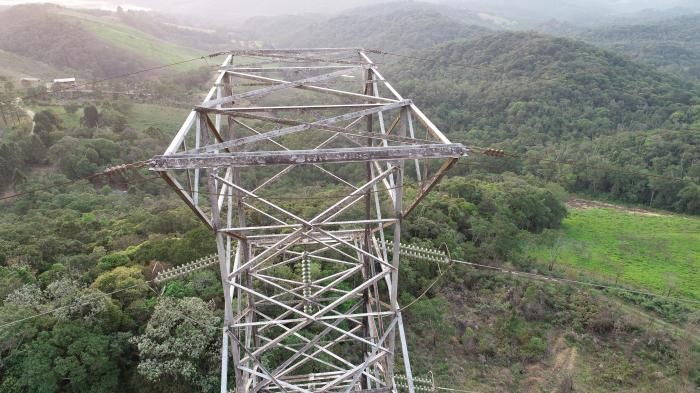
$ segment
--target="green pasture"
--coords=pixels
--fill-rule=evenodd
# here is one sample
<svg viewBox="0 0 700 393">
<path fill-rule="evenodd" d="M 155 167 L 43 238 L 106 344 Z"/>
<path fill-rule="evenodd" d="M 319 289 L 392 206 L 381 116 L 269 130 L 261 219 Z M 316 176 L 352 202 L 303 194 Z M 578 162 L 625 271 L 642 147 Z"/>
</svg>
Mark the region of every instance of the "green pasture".
<svg viewBox="0 0 700 393">
<path fill-rule="evenodd" d="M 531 245 L 530 252 L 541 264 L 548 265 L 554 260 L 555 269 L 575 269 L 607 281 L 630 285 L 658 293 L 700 299 L 700 218 L 676 215 L 652 215 L 597 208 L 581 210 L 571 210 L 561 229 L 541 235 L 536 243 Z"/>
</svg>

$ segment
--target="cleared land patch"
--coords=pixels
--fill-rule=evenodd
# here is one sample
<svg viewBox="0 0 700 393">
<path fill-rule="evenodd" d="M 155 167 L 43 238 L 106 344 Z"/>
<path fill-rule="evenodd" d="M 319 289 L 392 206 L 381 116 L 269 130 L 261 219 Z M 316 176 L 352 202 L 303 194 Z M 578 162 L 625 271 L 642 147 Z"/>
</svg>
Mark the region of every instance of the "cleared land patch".
<svg viewBox="0 0 700 393">
<path fill-rule="evenodd" d="M 622 284 L 629 284 L 659 293 L 700 300 L 700 219 L 688 216 L 652 214 L 607 207 L 588 206 L 581 209 L 572 209 L 564 221 L 561 229 L 541 236 L 530 252 L 539 262 L 578 270 Z"/>
</svg>

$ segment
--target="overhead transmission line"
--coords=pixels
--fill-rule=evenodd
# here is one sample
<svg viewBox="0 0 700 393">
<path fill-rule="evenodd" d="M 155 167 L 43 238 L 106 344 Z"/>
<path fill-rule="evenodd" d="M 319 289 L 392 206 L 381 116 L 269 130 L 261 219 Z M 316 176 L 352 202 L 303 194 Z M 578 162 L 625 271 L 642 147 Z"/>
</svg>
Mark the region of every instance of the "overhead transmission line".
<svg viewBox="0 0 700 393">
<path fill-rule="evenodd" d="M 526 160 L 532 159 L 546 162 L 593 168 L 604 169 L 608 170 L 614 168 L 624 173 L 673 181 L 678 182 L 688 182 L 693 183 L 693 179 L 686 179 L 672 176 L 660 175 L 648 172 L 630 169 L 614 164 L 609 165 L 593 163 L 588 161 L 584 162 L 571 159 L 554 159 L 541 156 L 533 156 L 492 148 L 487 148 L 472 146 L 468 145 L 469 149 L 486 156 L 498 158 L 518 158 Z"/>
<path fill-rule="evenodd" d="M 208 63 L 207 59 L 225 55 L 239 53 L 243 54 L 247 57 L 255 57 L 255 55 L 247 54 L 245 50 L 230 50 L 226 51 L 221 51 L 170 63 L 142 69 L 131 72 L 116 75 L 90 81 L 79 84 L 55 91 L 38 93 L 27 95 L 19 98 L 23 100 L 34 98 L 48 94 L 52 94 L 64 92 L 69 92 L 84 87 L 92 86 L 114 80 L 121 79 L 149 72 L 177 66 L 197 61 L 204 61 L 208 67 L 219 67 L 218 65 L 213 66 Z M 337 59 L 307 58 L 307 60 L 313 61 L 336 62 L 345 62 L 345 59 L 352 57 L 348 56 Z"/>
<path fill-rule="evenodd" d="M 400 310 L 405 311 L 426 295 L 449 271 L 453 264 L 460 264 L 499 272 L 522 278 L 557 283 L 570 286 L 574 285 L 625 292 L 659 298 L 663 298 L 683 303 L 700 304 L 700 301 L 679 297 L 669 296 L 631 289 L 624 287 L 563 278 L 536 273 L 532 273 L 477 263 L 453 259 L 450 255 L 448 249 L 444 252 L 436 249 L 419 247 L 402 243 L 400 247 L 406 258 L 418 259 L 434 263 L 449 263 L 448 268 L 440 270 L 440 274 L 423 290 L 419 296 Z M 29 320 L 54 313 L 64 309 L 87 304 L 93 300 L 106 297 L 151 283 L 159 284 L 163 282 L 211 266 L 204 260 L 212 257 L 206 257 L 183 265 L 183 269 L 174 268 L 163 271 L 163 278 L 159 275 L 150 280 L 106 293 L 101 293 L 87 298 L 76 304 L 66 305 L 1 324 L 0 329 L 5 328 Z M 146 287 L 160 296 L 152 287 Z M 389 252 L 393 252 L 392 247 L 388 247 Z"/>
<path fill-rule="evenodd" d="M 607 289 L 614 290 L 658 298 L 664 298 L 681 302 L 696 304 L 700 304 L 700 300 L 695 300 L 682 297 L 676 297 L 632 289 L 614 285 L 603 284 L 587 281 L 583 281 L 558 277 L 536 273 L 527 272 L 472 262 L 453 259 L 449 253 L 449 250 L 446 252 L 431 248 L 420 247 L 401 243 L 400 248 L 403 256 L 410 259 L 416 259 L 433 263 L 444 264 L 448 264 L 448 269 L 453 264 L 459 264 L 496 271 L 518 277 L 529 279 L 548 281 L 568 285 L 577 285 L 602 289 Z M 441 271 L 437 277 L 420 296 L 424 296 L 428 290 L 434 286 L 448 271 L 447 269 Z M 389 252 L 394 251 L 389 246 Z"/>
<path fill-rule="evenodd" d="M 108 297 L 115 294 L 142 286 L 144 285 L 141 283 L 136 284 L 106 293 L 100 293 L 83 299 L 75 304 L 70 304 L 54 308 L 50 310 L 42 312 L 18 319 L 0 325 L 0 329 L 9 327 L 22 322 L 44 316 L 49 315 L 61 310 L 83 306 L 89 304 L 91 301 Z M 144 281 L 145 285 L 155 280 Z"/>
<path fill-rule="evenodd" d="M 230 50 L 222 51 L 158 66 L 143 69 L 88 82 L 71 87 L 71 89 L 103 83 L 107 81 L 130 77 L 135 75 L 197 61 L 224 55 L 240 53 L 250 57 L 256 56 L 248 54 L 245 50 Z M 584 163 L 570 159 L 564 160 L 541 157 L 534 157 L 492 148 L 486 148 L 469 145 L 469 149 L 491 157 L 506 157 L 526 159 L 535 159 L 540 161 L 597 168 L 609 170 L 611 166 L 592 163 L 588 162 Z M 104 171 L 85 176 L 69 181 L 41 187 L 7 196 L 0 197 L 0 201 L 27 195 L 46 190 L 72 184 L 82 180 L 90 180 L 113 172 L 121 168 L 115 167 Z M 692 180 L 627 169 L 619 166 L 613 166 L 623 172 L 643 176 L 679 182 L 693 182 Z M 377 49 L 366 49 L 365 52 L 413 59 L 417 60 L 434 62 L 436 59 L 431 59 L 385 51 Z M 124 165 L 123 170 L 145 166 L 150 162 L 147 160 Z M 352 56 L 348 56 L 338 59 L 304 58 L 305 60 L 335 62 L 341 62 Z M 288 199 L 317 199 L 314 197 L 288 197 Z M 459 63 L 460 65 L 475 68 L 484 68 L 481 66 L 472 66 L 465 63 Z M 42 95 L 43 93 L 21 97 L 24 99 Z M 280 57 L 293 58 L 298 57 L 280 55 Z M 60 89 L 49 93 L 60 93 Z M 449 64 L 458 64 L 453 62 Z"/>
<path fill-rule="evenodd" d="M 52 94 L 70 91 L 83 87 L 91 86 L 118 79 L 121 79 L 149 72 L 172 67 L 196 61 L 207 60 L 205 59 L 215 57 L 228 53 L 226 52 L 217 52 L 214 53 L 179 61 L 157 66 L 147 68 L 127 73 L 120 74 L 91 81 L 79 84 L 55 91 L 31 94 L 26 96 L 20 97 L 23 100 L 38 97 L 47 94 Z"/>
<path fill-rule="evenodd" d="M 37 187 L 32 189 L 9 195 L 0 197 L 0 201 L 11 199 L 36 193 L 36 192 L 45 191 L 74 184 L 81 181 L 92 180 L 104 176 L 108 176 L 119 173 L 124 173 L 129 170 L 143 167 L 149 164 L 150 160 L 145 160 L 126 164 L 124 164 L 106 168 L 105 170 L 64 182 L 60 182 L 49 185 Z"/>
<path fill-rule="evenodd" d="M 509 158 L 532 159 L 548 162 L 593 168 L 608 169 L 615 168 L 620 171 L 641 176 L 657 178 L 677 182 L 694 183 L 693 179 L 686 179 L 669 176 L 659 175 L 647 172 L 631 170 L 615 165 L 606 165 L 567 159 L 568 160 L 554 159 L 538 156 L 530 156 L 506 151 L 499 149 L 489 148 L 474 146 L 468 146 L 469 150 L 473 151 L 485 156 L 497 158 Z M 148 160 L 144 160 L 131 163 L 111 167 L 99 172 L 68 181 L 56 183 L 1 197 L 0 201 L 11 199 L 32 194 L 40 191 L 44 191 L 69 185 L 85 180 L 92 180 L 96 178 L 147 166 L 152 161 Z M 321 200 L 336 196 L 341 197 L 349 196 L 349 194 L 333 195 L 313 197 L 309 196 L 280 196 L 258 197 L 273 200 Z M 211 193 L 206 190 L 199 190 L 200 194 L 210 195 Z M 229 195 L 226 193 L 213 193 L 218 196 Z M 461 162 L 457 165 L 472 165 L 465 162 Z M 389 190 L 398 188 L 396 187 L 390 187 Z M 181 188 L 182 192 L 188 190 Z"/>
<path fill-rule="evenodd" d="M 603 284 L 557 277 L 535 273 L 526 272 L 498 267 L 482 264 L 452 259 L 451 262 L 486 269 L 488 269 L 515 276 L 524 278 L 556 282 L 561 284 L 576 285 L 591 287 L 598 289 L 606 289 L 619 291 L 658 298 L 664 298 L 685 303 L 700 304 L 700 301 L 681 297 L 677 297 L 636 290 L 618 286 Z"/>
<path fill-rule="evenodd" d="M 379 49 L 365 49 L 364 51 L 368 53 L 372 53 L 376 54 L 385 55 L 403 58 L 435 63 L 436 59 L 427 58 L 410 55 L 396 53 L 383 50 Z M 445 62 L 446 64 L 457 65 L 475 69 L 482 69 L 488 67 L 484 65 L 471 65 L 464 62 Z"/>
</svg>

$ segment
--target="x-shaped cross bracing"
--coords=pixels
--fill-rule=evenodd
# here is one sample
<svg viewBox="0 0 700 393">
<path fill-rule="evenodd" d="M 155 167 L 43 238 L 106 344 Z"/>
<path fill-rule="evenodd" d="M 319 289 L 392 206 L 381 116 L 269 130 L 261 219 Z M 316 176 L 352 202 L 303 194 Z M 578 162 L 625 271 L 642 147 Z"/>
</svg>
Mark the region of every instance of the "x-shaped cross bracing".
<svg viewBox="0 0 700 393">
<path fill-rule="evenodd" d="M 360 390 L 383 392 L 395 389 L 393 381 L 396 353 L 400 349 L 409 390 L 413 393 L 411 372 L 398 298 L 401 222 L 467 150 L 461 145 L 451 143 L 414 103 L 399 94 L 360 48 L 323 49 L 308 49 L 236 51 L 223 62 L 214 86 L 200 106 L 195 107 L 162 156 L 153 157 L 151 169 L 158 172 L 207 226 L 211 227 L 216 238 L 224 297 L 225 330 L 222 337 L 222 392 L 227 391 L 229 373 L 235 378 L 235 392 L 332 392 Z M 387 248 L 388 238 L 394 241 L 393 251 Z M 324 180 L 332 192 L 318 185 Z"/>
</svg>

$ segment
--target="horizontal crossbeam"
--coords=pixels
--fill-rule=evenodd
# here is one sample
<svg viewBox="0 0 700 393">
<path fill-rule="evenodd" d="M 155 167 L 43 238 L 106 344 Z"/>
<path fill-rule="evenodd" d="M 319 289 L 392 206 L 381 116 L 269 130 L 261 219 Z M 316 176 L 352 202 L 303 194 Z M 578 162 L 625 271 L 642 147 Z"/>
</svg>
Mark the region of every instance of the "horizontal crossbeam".
<svg viewBox="0 0 700 393">
<path fill-rule="evenodd" d="M 156 156 L 151 162 L 151 169 L 155 171 L 161 171 L 202 168 L 214 168 L 231 166 L 240 167 L 274 165 L 289 165 L 378 161 L 454 157 L 460 157 L 468 151 L 462 144 L 432 144 L 428 145 L 394 146 L 306 150 L 270 151 L 243 152 L 211 154 L 177 154 L 166 156 Z"/>
<path fill-rule="evenodd" d="M 229 107 L 221 109 L 202 107 L 195 107 L 198 111 L 207 113 L 230 114 L 241 112 L 271 112 L 275 111 L 306 110 L 326 110 L 331 109 L 335 110 L 340 109 L 371 108 L 387 105 L 383 102 L 381 103 L 349 104 L 338 104 L 316 105 L 283 106 L 266 106 L 256 107 L 252 106 L 246 107 Z"/>
</svg>

